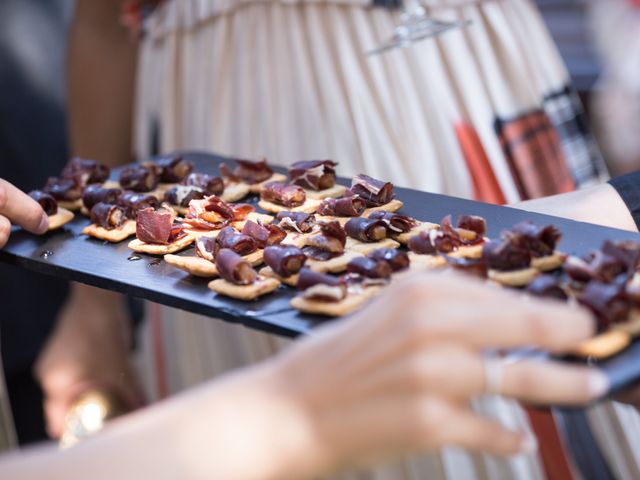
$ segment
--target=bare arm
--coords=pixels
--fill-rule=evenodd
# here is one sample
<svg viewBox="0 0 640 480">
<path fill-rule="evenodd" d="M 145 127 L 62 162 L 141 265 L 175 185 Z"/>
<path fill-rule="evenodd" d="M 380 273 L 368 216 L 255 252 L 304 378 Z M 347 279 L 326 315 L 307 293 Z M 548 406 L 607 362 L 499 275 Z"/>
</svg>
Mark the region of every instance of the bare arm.
<svg viewBox="0 0 640 480">
<path fill-rule="evenodd" d="M 470 410 L 468 399 L 487 393 L 484 353 L 488 349 L 535 345 L 559 352 L 570 349 L 593 333 L 592 319 L 585 311 L 563 304 L 522 297 L 517 293 L 490 288 L 475 279 L 444 274 L 416 275 L 391 287 L 377 300 L 353 317 L 321 327 L 269 362 L 220 379 L 113 423 L 97 436 L 60 454 L 52 449 L 13 455 L 0 462 L 0 477 L 14 479 L 118 478 L 263 480 L 312 478 L 350 467 L 375 464 L 408 453 L 433 450 L 449 445 L 501 455 L 533 452 L 536 444 L 521 432 L 515 432 Z M 525 360 L 501 364 L 501 379 L 490 392 L 534 403 L 581 404 L 602 396 L 608 388 L 605 376 L 584 367 Z M 462 289 L 467 303 L 458 301 Z"/>
<path fill-rule="evenodd" d="M 98 160 L 111 166 L 120 165 L 131 161 L 132 108 L 134 91 L 137 48 L 136 42 L 119 20 L 123 0 L 78 0 L 69 36 L 68 57 L 69 130 L 72 155 Z"/>
<path fill-rule="evenodd" d="M 548 214 L 585 222 L 632 231 L 637 231 L 636 225 L 627 207 L 615 189 L 607 183 L 573 192 L 523 202 L 513 205 L 514 208 L 535 212 Z"/>
</svg>

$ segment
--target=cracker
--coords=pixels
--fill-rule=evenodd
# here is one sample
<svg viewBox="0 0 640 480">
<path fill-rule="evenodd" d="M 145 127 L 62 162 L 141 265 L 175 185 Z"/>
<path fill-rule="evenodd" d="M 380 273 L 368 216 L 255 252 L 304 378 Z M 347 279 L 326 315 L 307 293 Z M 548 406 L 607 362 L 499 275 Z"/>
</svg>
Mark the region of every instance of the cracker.
<svg viewBox="0 0 640 480">
<path fill-rule="evenodd" d="M 248 185 L 251 193 L 258 194 L 262 189 L 265 184 L 272 182 L 286 182 L 287 180 L 286 175 L 279 173 L 274 173 L 270 178 L 259 183 L 253 184 Z"/>
<path fill-rule="evenodd" d="M 438 224 L 427 222 L 419 222 L 417 226 L 408 232 L 397 234 L 394 238 L 402 244 L 406 245 L 412 237 L 419 235 L 422 231 L 429 231 L 438 228 L 439 226 Z"/>
<path fill-rule="evenodd" d="M 322 200 L 307 198 L 304 204 L 297 207 L 287 207 L 283 206 L 270 202 L 262 200 L 259 201 L 258 206 L 264 210 L 273 213 L 278 213 L 283 211 L 300 212 L 308 213 L 310 214 L 315 212 L 320 204 Z"/>
<path fill-rule="evenodd" d="M 263 261 L 263 255 L 264 251 L 261 249 L 251 253 L 242 257 L 252 266 L 255 266 L 260 265 Z"/>
<path fill-rule="evenodd" d="M 189 208 L 188 207 L 184 207 L 177 205 L 167 203 L 162 205 L 166 208 L 167 207 L 168 207 L 174 212 L 177 217 L 178 215 L 183 217 L 187 215 L 189 210 Z"/>
<path fill-rule="evenodd" d="M 122 188 L 119 182 L 114 180 L 107 180 L 102 184 L 102 188 L 109 189 L 120 189 Z"/>
<path fill-rule="evenodd" d="M 205 230 L 190 228 L 185 228 L 184 231 L 186 234 L 195 238 L 204 237 L 209 237 L 216 238 L 219 233 L 221 229 L 209 230 Z"/>
<path fill-rule="evenodd" d="M 488 272 L 488 278 L 502 285 L 512 287 L 524 287 L 533 281 L 540 273 L 537 269 L 531 267 L 523 269 L 511 271 L 499 271 L 490 269 Z"/>
<path fill-rule="evenodd" d="M 449 256 L 456 258 L 478 259 L 482 258 L 482 255 L 484 243 L 480 243 L 475 245 L 471 245 L 461 246 L 454 251 L 449 254 Z"/>
<path fill-rule="evenodd" d="M 216 265 L 212 262 L 203 258 L 195 256 L 179 256 L 171 254 L 166 254 L 163 258 L 167 264 L 171 265 L 188 273 L 195 276 L 209 278 L 218 276 L 218 271 Z"/>
<path fill-rule="evenodd" d="M 343 255 L 335 257 L 326 261 L 320 261 L 308 258 L 305 265 L 310 269 L 317 272 L 326 273 L 339 273 L 345 271 L 348 263 L 353 259 L 363 255 L 362 254 L 354 251 L 346 251 Z"/>
<path fill-rule="evenodd" d="M 284 240 L 280 243 L 287 245 L 292 245 L 300 248 L 305 247 L 307 239 L 310 234 L 305 234 L 294 232 L 287 232 L 287 235 Z"/>
<path fill-rule="evenodd" d="M 356 217 L 340 217 L 328 216 L 316 215 L 315 217 L 317 222 L 325 222 L 338 221 L 343 228 L 347 222 L 353 218 L 358 218 Z"/>
<path fill-rule="evenodd" d="M 305 189 L 306 194 L 308 198 L 317 199 L 321 200 L 327 198 L 338 198 L 343 196 L 347 189 L 345 186 L 336 184 L 332 187 L 327 189 L 317 191 L 313 190 Z"/>
<path fill-rule="evenodd" d="M 338 302 L 326 302 L 315 300 L 306 299 L 301 296 L 297 296 L 291 299 L 290 303 L 292 307 L 304 313 L 317 314 L 334 317 L 338 317 L 350 314 L 361 307 L 380 291 L 382 287 L 368 287 L 356 294 L 350 293 L 342 300 Z"/>
<path fill-rule="evenodd" d="M 372 213 L 376 211 L 380 211 L 395 212 L 399 210 L 404 206 L 403 202 L 397 199 L 394 199 L 382 206 L 369 208 L 365 210 L 362 216 L 367 217 Z"/>
<path fill-rule="evenodd" d="M 272 292 L 279 287 L 280 281 L 274 278 L 258 277 L 257 281 L 249 285 L 237 285 L 222 279 L 217 279 L 208 283 L 208 288 L 221 295 L 247 301 L 256 299 L 261 296 Z"/>
<path fill-rule="evenodd" d="M 75 216 L 73 212 L 64 208 L 59 207 L 56 214 L 48 216 L 49 224 L 48 231 L 55 230 L 63 226 L 72 220 Z"/>
<path fill-rule="evenodd" d="M 546 272 L 554 270 L 562 266 L 566 258 L 565 254 L 557 251 L 550 255 L 543 257 L 537 258 L 533 258 L 531 262 L 531 266 L 543 272 Z"/>
<path fill-rule="evenodd" d="M 232 183 L 225 184 L 225 188 L 223 192 L 220 197 L 223 201 L 231 203 L 236 202 L 242 199 L 251 193 L 250 187 L 247 183 L 242 183 L 234 182 Z"/>
<path fill-rule="evenodd" d="M 598 359 L 603 359 L 618 353 L 628 346 L 631 342 L 632 338 L 630 334 L 619 330 L 610 330 L 581 343 L 572 353 L 582 357 L 592 357 Z"/>
<path fill-rule="evenodd" d="M 83 205 L 82 199 L 78 199 L 74 201 L 59 201 L 57 202 L 59 207 L 72 211 L 77 211 L 81 209 Z"/>
<path fill-rule="evenodd" d="M 265 277 L 274 278 L 287 285 L 294 287 L 296 287 L 298 282 L 299 274 L 295 274 L 288 277 L 282 277 L 275 273 L 269 266 L 262 268 L 259 272 L 259 274 Z"/>
<path fill-rule="evenodd" d="M 118 243 L 135 234 L 136 232 L 136 222 L 132 220 L 127 220 L 121 227 L 109 230 L 94 224 L 89 225 L 82 230 L 82 233 L 89 236 L 114 243 Z"/>
<path fill-rule="evenodd" d="M 162 255 L 176 252 L 182 250 L 192 244 L 195 239 L 192 235 L 186 234 L 186 235 L 177 240 L 172 243 L 164 245 L 165 244 L 152 244 L 143 242 L 138 239 L 137 238 L 129 242 L 128 247 L 138 253 L 146 253 L 156 255 Z"/>
<path fill-rule="evenodd" d="M 400 247 L 400 244 L 396 241 L 390 238 L 385 238 L 379 241 L 375 242 L 362 242 L 352 238 L 347 238 L 346 249 L 366 255 L 371 252 L 378 249 L 383 248 L 390 248 L 395 249 Z"/>
<path fill-rule="evenodd" d="M 408 252 L 409 257 L 410 261 L 410 271 L 419 271 L 443 268 L 448 266 L 448 262 L 443 256 L 439 255 L 424 255 L 418 254 L 414 252 Z"/>
</svg>

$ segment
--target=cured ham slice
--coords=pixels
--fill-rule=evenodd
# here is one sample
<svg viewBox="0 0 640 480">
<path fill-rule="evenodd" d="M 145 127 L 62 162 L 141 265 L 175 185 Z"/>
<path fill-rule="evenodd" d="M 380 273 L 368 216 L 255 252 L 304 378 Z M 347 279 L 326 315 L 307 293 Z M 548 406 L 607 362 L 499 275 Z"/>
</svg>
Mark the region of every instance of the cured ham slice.
<svg viewBox="0 0 640 480">
<path fill-rule="evenodd" d="M 126 219 L 125 212 L 123 208 L 116 205 L 104 203 L 97 203 L 92 208 L 90 212 L 90 220 L 96 225 L 108 230 L 111 230 L 119 227 L 123 225 Z"/>
<path fill-rule="evenodd" d="M 254 283 L 258 278 L 258 274 L 242 256 L 229 249 L 222 249 L 217 254 L 215 260 L 216 267 L 221 278 L 236 285 L 248 285 Z"/>
<path fill-rule="evenodd" d="M 160 169 L 160 181 L 166 183 L 176 183 L 181 181 L 192 172 L 194 167 L 192 163 L 180 156 L 169 158 L 165 158 L 158 160 L 157 165 Z"/>
<path fill-rule="evenodd" d="M 302 250 L 294 246 L 284 245 L 273 245 L 267 247 L 264 251 L 264 262 L 278 275 L 285 278 L 299 273 L 305 264 L 306 258 Z"/>
<path fill-rule="evenodd" d="M 120 195 L 117 201 L 117 204 L 125 209 L 126 217 L 132 219 L 136 219 L 136 215 L 139 210 L 148 208 L 157 209 L 160 205 L 159 199 L 152 195 L 143 193 L 130 191 L 123 191 Z"/>
<path fill-rule="evenodd" d="M 145 208 L 137 212 L 136 227 L 136 235 L 139 240 L 146 243 L 155 244 L 170 244 L 174 239 L 175 235 L 175 231 L 173 227 L 173 213 L 168 210 L 163 209 L 155 210 L 151 208 Z"/>
<path fill-rule="evenodd" d="M 181 184 L 200 188 L 207 196 L 216 195 L 221 195 L 225 190 L 223 178 L 217 176 L 213 176 L 203 173 L 189 173 L 181 182 Z"/>
<path fill-rule="evenodd" d="M 367 218 L 358 217 L 350 219 L 346 224 L 344 228 L 348 236 L 353 238 L 362 242 L 377 242 L 387 237 L 387 225 L 384 221 Z"/>
<path fill-rule="evenodd" d="M 297 286 L 298 290 L 303 291 L 302 295 L 305 299 L 328 302 L 338 302 L 344 299 L 347 294 L 347 286 L 341 279 L 330 275 L 317 272 L 304 268 L 299 273 Z"/>
<path fill-rule="evenodd" d="M 76 178 L 82 186 L 95 183 L 102 183 L 108 179 L 110 171 L 108 167 L 94 160 L 77 158 L 73 158 L 66 164 L 61 173 L 62 178 Z"/>
<path fill-rule="evenodd" d="M 392 183 L 378 180 L 364 174 L 359 174 L 352 179 L 352 184 L 350 190 L 348 191 L 350 195 L 358 195 L 366 201 L 368 207 L 379 207 L 392 201 L 395 197 Z"/>
<path fill-rule="evenodd" d="M 298 185 L 306 189 L 318 191 L 328 189 L 334 186 L 336 182 L 335 168 L 337 163 L 330 160 L 314 160 L 312 161 L 302 161 L 292 164 L 288 171 L 289 176 L 293 184 Z"/>
<path fill-rule="evenodd" d="M 90 210 L 98 203 L 117 204 L 119 198 L 122 193 L 122 189 L 112 188 L 104 188 L 97 184 L 87 185 L 81 198 L 86 209 Z"/>
<path fill-rule="evenodd" d="M 40 190 L 36 190 L 29 192 L 29 196 L 38 202 L 44 211 L 48 216 L 55 215 L 58 210 L 58 204 L 53 196 Z"/>
<path fill-rule="evenodd" d="M 276 224 L 267 224 L 257 223 L 251 220 L 247 220 L 242 230 L 242 233 L 254 239 L 259 248 L 265 248 L 265 247 L 281 243 L 286 237 L 288 233 Z"/>
<path fill-rule="evenodd" d="M 266 159 L 258 161 L 254 161 L 239 159 L 235 159 L 235 167 L 232 171 L 227 164 L 220 164 L 220 170 L 221 174 L 233 181 L 241 181 L 250 184 L 260 183 L 271 178 L 274 172 L 267 164 Z"/>
<path fill-rule="evenodd" d="M 44 192 L 49 194 L 55 198 L 58 201 L 72 202 L 80 199 L 82 195 L 83 187 L 77 178 L 67 178 L 49 177 L 43 189 Z"/>
<path fill-rule="evenodd" d="M 336 198 L 330 198 L 324 199 L 318 208 L 319 215 L 345 217 L 357 217 L 363 214 L 368 205 L 365 200 L 357 195 L 351 195 L 346 197 Z"/>
<path fill-rule="evenodd" d="M 123 189 L 139 192 L 149 192 L 155 190 L 158 185 L 160 179 L 159 174 L 159 169 L 156 165 L 148 163 L 149 164 L 138 164 L 129 166 L 123 169 L 119 178 L 119 182 Z"/>
<path fill-rule="evenodd" d="M 270 182 L 264 185 L 260 193 L 261 200 L 283 206 L 289 208 L 298 207 L 304 204 L 306 200 L 306 194 L 303 188 L 296 185 L 290 185 L 280 182 Z"/>
<path fill-rule="evenodd" d="M 294 231 L 298 233 L 310 233 L 316 223 L 314 215 L 301 212 L 294 212 L 284 211 L 277 213 L 273 223 L 286 230 Z"/>
<path fill-rule="evenodd" d="M 373 251 L 368 254 L 367 257 L 378 261 L 384 261 L 389 264 L 393 272 L 401 271 L 410 267 L 410 260 L 407 252 L 392 248 L 382 248 Z"/>
<path fill-rule="evenodd" d="M 385 222 L 392 233 L 405 233 L 410 231 L 418 225 L 418 222 L 413 218 L 393 212 L 381 211 L 375 211 L 370 214 L 368 218 L 375 220 L 381 220 Z"/>
<path fill-rule="evenodd" d="M 257 242 L 252 237 L 238 232 L 231 227 L 224 227 L 215 239 L 216 245 L 216 252 L 225 249 L 229 249 L 242 256 L 255 252 L 258 248 Z"/>
</svg>

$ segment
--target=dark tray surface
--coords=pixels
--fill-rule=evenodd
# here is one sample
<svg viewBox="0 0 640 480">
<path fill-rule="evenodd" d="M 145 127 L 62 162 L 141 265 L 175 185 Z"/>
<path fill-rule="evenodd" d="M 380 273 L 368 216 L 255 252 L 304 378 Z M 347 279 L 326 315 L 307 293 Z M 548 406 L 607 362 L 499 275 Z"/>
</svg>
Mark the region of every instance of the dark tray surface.
<svg viewBox="0 0 640 480">
<path fill-rule="evenodd" d="M 157 257 L 142 254 L 139 261 L 128 261 L 131 252 L 127 247 L 127 241 L 114 245 L 84 236 L 79 233 L 89 221 L 79 215 L 62 230 L 39 237 L 20 230 L 14 231 L 8 244 L 0 253 L 0 262 L 16 265 L 46 274 L 80 282 L 146 299 L 172 307 L 232 322 L 239 322 L 256 329 L 291 336 L 307 332 L 320 322 L 326 321 L 323 317 L 301 314 L 291 308 L 288 303 L 295 291 L 289 287 L 281 287 L 278 291 L 252 302 L 238 301 L 216 295 L 207 289 L 207 280 L 192 277 L 166 264 Z M 424 220 L 439 222 L 446 214 L 476 214 L 487 218 L 490 236 L 496 236 L 502 230 L 524 219 L 543 224 L 552 223 L 561 229 L 563 237 L 560 247 L 564 252 L 581 254 L 598 247 L 605 240 L 640 239 L 639 234 L 527 212 L 509 208 L 407 189 L 397 188 L 397 195 L 405 204 L 404 213 Z M 216 173 L 222 157 L 200 153 L 186 153 L 187 157 L 194 162 L 198 171 Z M 54 253 L 48 256 L 42 254 L 47 250 Z M 192 254 L 190 249 L 182 254 Z"/>
</svg>

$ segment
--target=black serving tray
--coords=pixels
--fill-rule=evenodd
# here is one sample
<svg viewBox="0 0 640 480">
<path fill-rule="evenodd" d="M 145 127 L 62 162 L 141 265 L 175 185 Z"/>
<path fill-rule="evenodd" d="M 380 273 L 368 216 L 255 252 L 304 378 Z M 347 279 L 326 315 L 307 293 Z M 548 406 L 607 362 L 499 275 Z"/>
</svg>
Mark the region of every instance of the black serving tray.
<svg viewBox="0 0 640 480">
<path fill-rule="evenodd" d="M 164 263 L 160 257 L 142 254 L 137 261 L 128 260 L 132 253 L 127 247 L 127 241 L 112 244 L 81 235 L 81 229 L 90 222 L 78 214 L 75 219 L 60 230 L 39 237 L 18 229 L 14 230 L 8 243 L 0 253 L 0 262 L 122 293 L 229 322 L 241 323 L 251 328 L 292 337 L 308 332 L 326 318 L 299 313 L 288 305 L 295 289 L 283 286 L 278 291 L 252 302 L 239 301 L 216 295 L 207 288 L 208 280 L 193 277 Z M 599 247 L 606 240 L 640 240 L 640 234 L 499 206 L 403 188 L 396 188 L 397 197 L 405 203 L 402 212 L 422 220 L 438 222 L 447 214 L 476 214 L 487 219 L 489 236 L 496 236 L 504 229 L 525 219 L 541 224 L 555 224 L 563 233 L 560 249 L 569 254 L 584 254 Z M 611 378 L 613 388 L 617 389 L 640 378 L 640 343 L 635 343 L 622 353 L 600 365 Z M 211 154 L 190 152 L 183 155 L 194 163 L 197 171 L 218 174 L 218 164 L 226 159 Z M 340 183 L 348 184 L 348 179 L 339 179 Z M 193 254 L 190 248 L 181 254 Z M 256 204 L 257 197 L 247 201 Z"/>
</svg>

